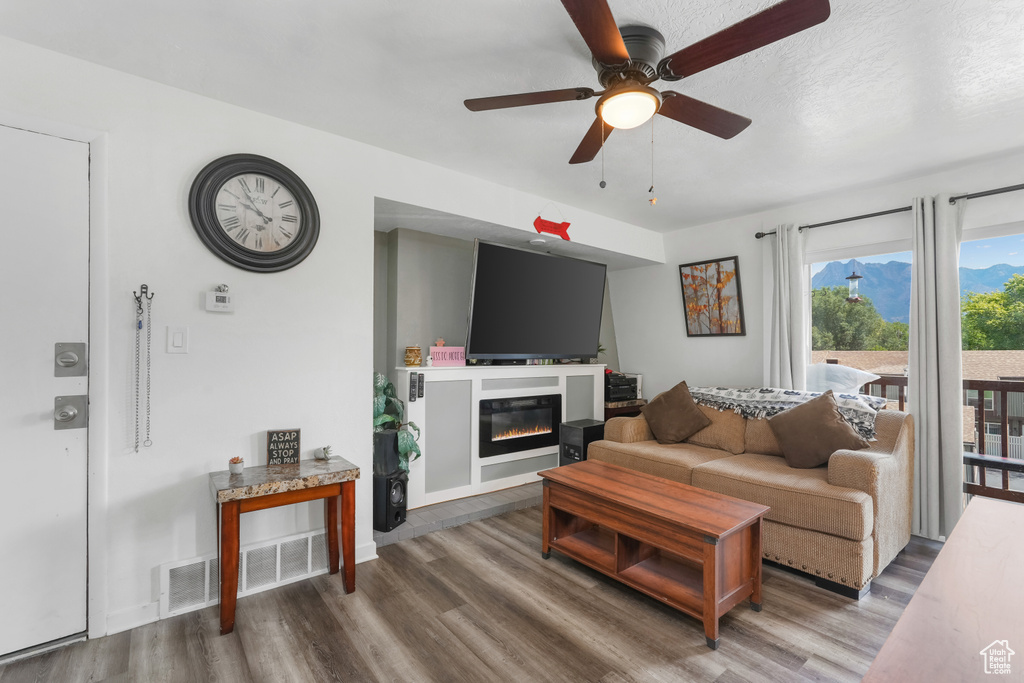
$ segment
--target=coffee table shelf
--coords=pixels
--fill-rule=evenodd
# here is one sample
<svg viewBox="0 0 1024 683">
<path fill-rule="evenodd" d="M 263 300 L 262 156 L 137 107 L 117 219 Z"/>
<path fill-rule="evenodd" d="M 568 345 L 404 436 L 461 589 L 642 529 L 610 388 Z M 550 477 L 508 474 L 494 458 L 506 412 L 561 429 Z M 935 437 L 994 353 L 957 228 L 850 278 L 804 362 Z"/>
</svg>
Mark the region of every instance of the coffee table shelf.
<svg viewBox="0 0 1024 683">
<path fill-rule="evenodd" d="M 707 646 L 717 650 L 719 640 L 718 618 L 743 600 L 750 598 L 752 609 L 761 610 L 761 520 L 769 508 L 598 461 L 589 460 L 538 473 L 544 480 L 542 557 L 548 558 L 552 549 L 704 622 Z"/>
<path fill-rule="evenodd" d="M 699 618 L 702 617 L 704 600 L 702 567 L 660 555 L 655 555 L 637 564 L 620 571 L 620 577 L 622 581 L 674 607 Z"/>
<path fill-rule="evenodd" d="M 615 572 L 615 534 L 610 530 L 596 525 L 559 539 L 555 547 L 562 553 L 597 569 L 607 572 Z"/>
</svg>

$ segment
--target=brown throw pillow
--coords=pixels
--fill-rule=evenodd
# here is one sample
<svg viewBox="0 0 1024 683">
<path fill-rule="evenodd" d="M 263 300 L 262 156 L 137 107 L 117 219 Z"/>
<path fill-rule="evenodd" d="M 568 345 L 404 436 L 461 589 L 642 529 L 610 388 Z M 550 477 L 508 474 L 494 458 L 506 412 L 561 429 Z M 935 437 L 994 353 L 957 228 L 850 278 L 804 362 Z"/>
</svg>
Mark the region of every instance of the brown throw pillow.
<svg viewBox="0 0 1024 683">
<path fill-rule="evenodd" d="M 658 443 L 678 443 L 711 423 L 700 410 L 691 397 L 686 382 L 682 382 L 671 389 L 659 395 L 642 408 L 641 412 L 646 419 Z"/>
<path fill-rule="evenodd" d="M 686 439 L 687 443 L 723 450 L 733 454 L 743 453 L 745 448 L 745 418 L 730 409 L 721 411 L 707 406 L 698 405 L 699 410 L 709 419 L 709 425 Z"/>
<path fill-rule="evenodd" d="M 825 464 L 836 450 L 843 449 L 857 450 L 868 447 L 869 443 L 861 437 L 840 413 L 831 389 L 820 396 L 783 412 L 769 419 L 769 425 L 777 438 L 787 464 L 794 468 L 813 468 Z"/>
</svg>

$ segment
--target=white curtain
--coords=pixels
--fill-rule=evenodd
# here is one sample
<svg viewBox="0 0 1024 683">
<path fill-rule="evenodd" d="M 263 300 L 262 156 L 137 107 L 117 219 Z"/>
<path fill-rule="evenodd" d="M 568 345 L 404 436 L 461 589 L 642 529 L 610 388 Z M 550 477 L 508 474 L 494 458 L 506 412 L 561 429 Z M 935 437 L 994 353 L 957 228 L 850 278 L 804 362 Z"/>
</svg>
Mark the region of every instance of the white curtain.
<svg viewBox="0 0 1024 683">
<path fill-rule="evenodd" d="M 774 250 L 773 292 L 769 386 L 787 389 L 804 390 L 808 357 L 808 330 L 805 294 L 807 290 L 805 269 L 803 261 L 803 238 L 798 226 L 789 224 L 777 226 Z"/>
<path fill-rule="evenodd" d="M 913 202 L 914 225 L 909 358 L 908 403 L 915 420 L 915 465 L 912 533 L 934 539 L 949 534 L 962 513 L 963 435 L 960 295 L 958 268 L 964 201 L 951 206 L 948 193 L 934 198 L 915 198 Z"/>
</svg>

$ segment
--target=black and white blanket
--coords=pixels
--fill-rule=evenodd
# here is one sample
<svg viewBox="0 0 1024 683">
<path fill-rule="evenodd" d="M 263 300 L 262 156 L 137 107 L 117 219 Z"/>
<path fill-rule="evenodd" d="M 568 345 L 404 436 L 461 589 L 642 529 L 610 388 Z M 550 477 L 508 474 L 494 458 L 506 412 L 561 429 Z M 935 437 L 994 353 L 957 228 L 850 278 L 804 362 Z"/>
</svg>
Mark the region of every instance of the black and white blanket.
<svg viewBox="0 0 1024 683">
<path fill-rule="evenodd" d="M 696 403 L 720 410 L 732 410 L 746 418 L 753 419 L 768 418 L 820 395 L 822 393 L 768 388 L 689 387 L 690 393 Z M 886 398 L 860 394 L 833 393 L 841 415 L 866 439 L 873 440 L 875 435 L 875 417 L 878 410 L 885 406 Z"/>
</svg>

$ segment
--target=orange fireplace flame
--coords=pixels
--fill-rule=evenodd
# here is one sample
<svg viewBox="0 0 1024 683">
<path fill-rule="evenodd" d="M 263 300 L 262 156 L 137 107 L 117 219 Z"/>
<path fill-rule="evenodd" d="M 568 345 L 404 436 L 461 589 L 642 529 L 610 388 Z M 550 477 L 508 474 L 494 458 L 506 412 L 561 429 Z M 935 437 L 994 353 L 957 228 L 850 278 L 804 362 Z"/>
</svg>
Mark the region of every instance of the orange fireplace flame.
<svg viewBox="0 0 1024 683">
<path fill-rule="evenodd" d="M 549 434 L 553 431 L 550 427 L 540 426 L 525 428 L 513 428 L 497 434 L 492 437 L 492 441 L 497 441 L 537 435 Z"/>
</svg>

